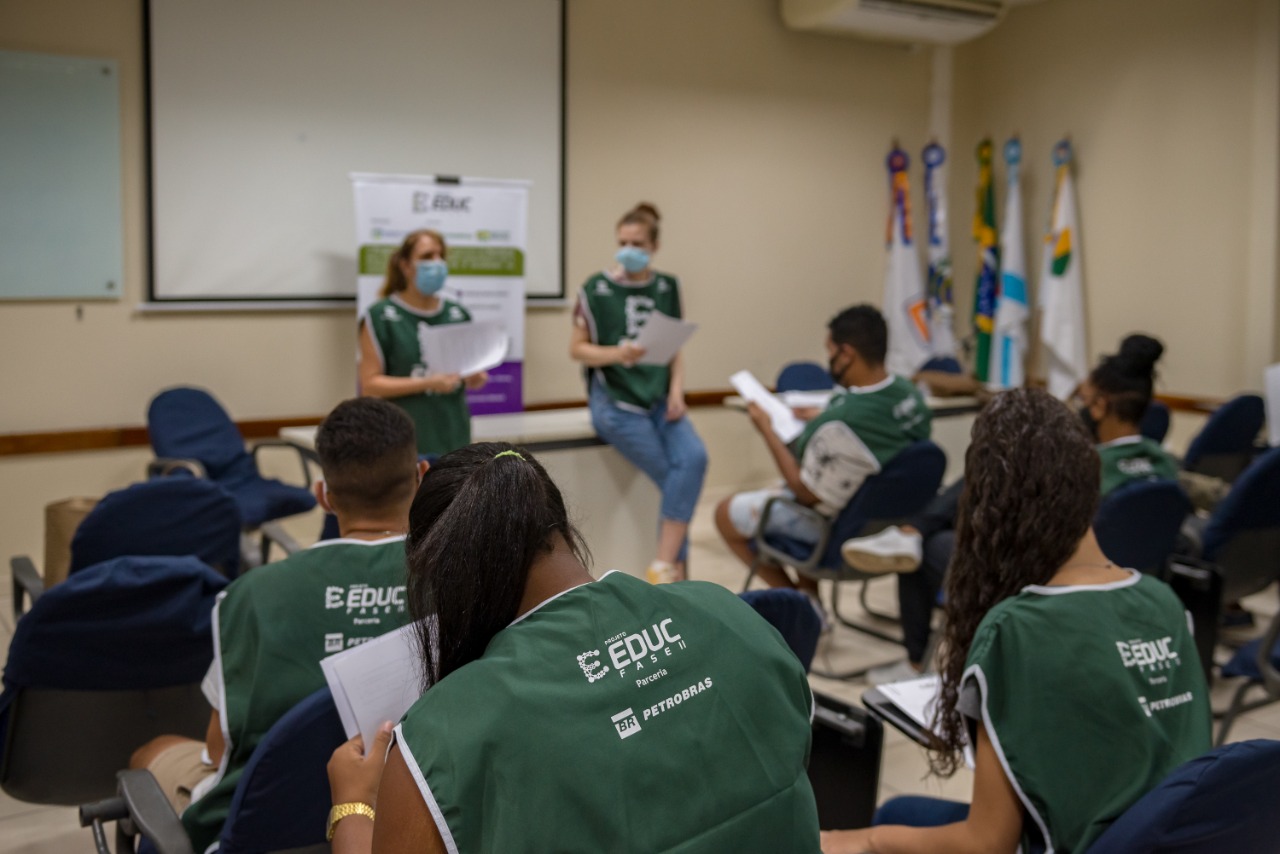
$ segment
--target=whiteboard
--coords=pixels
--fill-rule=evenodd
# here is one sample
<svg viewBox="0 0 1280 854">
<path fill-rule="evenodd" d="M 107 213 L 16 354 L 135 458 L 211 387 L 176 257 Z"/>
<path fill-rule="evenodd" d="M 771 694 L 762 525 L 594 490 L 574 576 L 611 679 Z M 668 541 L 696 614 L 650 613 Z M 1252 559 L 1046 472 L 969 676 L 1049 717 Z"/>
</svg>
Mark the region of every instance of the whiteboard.
<svg viewBox="0 0 1280 854">
<path fill-rule="evenodd" d="M 117 64 L 112 60 L 0 51 L 0 299 L 58 299 L 119 298 L 123 265 L 119 91 Z"/>
<path fill-rule="evenodd" d="M 531 181 L 526 279 L 530 297 L 562 298 L 563 0 L 363 0 L 149 0 L 152 241 L 151 299 L 157 301 L 353 300 L 358 272 L 350 172 L 488 176 Z"/>
</svg>

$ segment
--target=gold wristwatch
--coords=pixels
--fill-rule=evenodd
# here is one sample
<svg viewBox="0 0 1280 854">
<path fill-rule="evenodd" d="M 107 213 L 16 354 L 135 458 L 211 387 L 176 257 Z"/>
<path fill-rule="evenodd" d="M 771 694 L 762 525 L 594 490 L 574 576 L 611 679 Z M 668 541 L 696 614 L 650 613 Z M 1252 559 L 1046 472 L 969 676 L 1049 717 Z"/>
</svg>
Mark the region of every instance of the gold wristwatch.
<svg viewBox="0 0 1280 854">
<path fill-rule="evenodd" d="M 372 821 L 375 817 L 375 810 L 369 805 L 362 802 L 350 802 L 332 806 L 329 816 L 326 840 L 332 842 L 337 823 L 344 818 L 354 815 L 359 815 L 367 817 Z"/>
</svg>

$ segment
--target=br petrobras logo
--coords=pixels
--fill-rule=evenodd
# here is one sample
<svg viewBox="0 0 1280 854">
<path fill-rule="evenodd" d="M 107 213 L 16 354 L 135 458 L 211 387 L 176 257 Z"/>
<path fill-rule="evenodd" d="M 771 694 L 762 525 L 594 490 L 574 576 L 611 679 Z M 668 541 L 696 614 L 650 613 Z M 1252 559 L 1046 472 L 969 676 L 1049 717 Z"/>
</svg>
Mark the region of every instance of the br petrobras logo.
<svg viewBox="0 0 1280 854">
<path fill-rule="evenodd" d="M 597 649 L 581 653 L 577 657 L 577 662 L 590 684 L 602 679 L 610 670 L 599 659 L 600 651 Z"/>
<path fill-rule="evenodd" d="M 630 707 L 612 716 L 611 720 L 618 734 L 620 739 L 625 739 L 640 731 L 641 727 L 636 715 Z"/>
</svg>

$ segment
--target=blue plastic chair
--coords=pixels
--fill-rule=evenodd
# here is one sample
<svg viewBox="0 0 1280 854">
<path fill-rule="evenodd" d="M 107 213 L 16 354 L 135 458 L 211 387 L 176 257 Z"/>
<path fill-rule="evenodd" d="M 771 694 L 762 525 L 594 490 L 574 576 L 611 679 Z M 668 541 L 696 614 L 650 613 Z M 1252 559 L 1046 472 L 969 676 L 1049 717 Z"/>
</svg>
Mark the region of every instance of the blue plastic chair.
<svg viewBox="0 0 1280 854">
<path fill-rule="evenodd" d="M 963 369 L 960 363 L 956 358 L 949 356 L 936 356 L 930 358 L 921 366 L 920 371 L 934 371 L 938 372 L 958 375 L 963 373 Z"/>
<path fill-rule="evenodd" d="M 266 851 L 281 851 L 319 845 L 327 846 L 325 834 L 331 798 L 326 766 L 334 750 L 347 739 L 329 689 L 324 687 L 298 703 L 268 731 L 245 767 L 234 794 L 220 839 L 219 854 L 255 854 Z"/>
<path fill-rule="evenodd" d="M 232 494 L 240 510 L 244 530 L 255 530 L 265 522 L 308 511 L 316 505 L 310 490 L 310 474 L 304 449 L 283 440 L 266 440 L 255 443 L 252 454 L 246 451 L 243 438 L 221 405 L 206 390 L 180 387 L 161 392 L 151 401 L 148 411 L 148 429 L 153 449 L 158 458 L 148 467 L 151 474 L 167 474 L 184 468 L 212 479 Z M 306 487 L 294 486 L 260 476 L 256 454 L 264 447 L 289 447 L 298 452 Z"/>
<path fill-rule="evenodd" d="M 241 515 L 231 494 L 214 482 L 186 477 L 171 477 L 142 482 L 110 493 L 102 499 L 77 527 L 71 543 L 70 574 L 89 566 L 120 556 L 193 556 L 233 578 L 239 572 Z"/>
<path fill-rule="evenodd" d="M 782 589 L 748 591 L 739 595 L 778 631 L 805 668 L 806 672 L 810 669 L 822 628 L 822 620 L 805 594 L 796 590 Z"/>
<path fill-rule="evenodd" d="M 1247 394 L 1238 396 L 1222 405 L 1210 415 L 1203 429 L 1191 442 L 1183 462 L 1184 469 L 1217 477 L 1232 483 L 1250 465 L 1257 451 L 1255 443 L 1265 423 L 1265 407 L 1263 399 L 1258 395 Z"/>
<path fill-rule="evenodd" d="M 228 580 L 193 557 L 121 557 L 80 570 L 38 597 L 18 623 L 8 652 L 0 703 L 0 786 L 17 800 L 72 805 L 110 796 L 116 789 L 116 772 L 127 766 L 132 751 L 158 734 L 176 733 L 202 739 L 209 721 L 209 707 L 199 686 L 213 658 L 211 615 L 215 599 Z"/>
<path fill-rule="evenodd" d="M 841 581 L 861 581 L 860 600 L 863 607 L 872 616 L 888 620 L 896 618 L 871 609 L 867 601 L 867 582 L 882 576 L 864 573 L 847 566 L 841 554 L 841 546 L 848 539 L 873 533 L 920 512 L 937 493 L 946 467 L 946 455 L 933 441 L 925 440 L 910 445 L 883 467 L 882 471 L 866 480 L 844 509 L 832 520 L 789 499 L 777 497 L 767 501 L 751 545 L 756 556 L 747 574 L 744 590 L 748 588 L 761 563 L 768 561 L 792 567 L 806 577 L 832 580 L 832 611 L 839 621 L 850 628 L 890 642 L 900 643 L 901 639 L 873 627 L 849 620 L 841 614 L 839 606 Z M 784 537 L 759 535 L 766 529 L 772 508 L 785 501 L 797 512 L 811 516 L 823 529 L 816 545 Z M 847 678 L 865 673 L 864 669 L 839 675 Z"/>
<path fill-rule="evenodd" d="M 1262 454 L 1237 480 L 1231 490 L 1215 509 L 1204 531 L 1200 556 L 1217 564 L 1223 573 L 1223 601 L 1235 601 L 1264 589 L 1280 576 L 1280 448 L 1274 448 Z"/>
<path fill-rule="evenodd" d="M 830 391 L 834 385 L 829 370 L 824 366 L 810 361 L 798 361 L 786 364 L 779 373 L 775 383 L 775 391 L 779 393 L 789 391 Z"/>
<path fill-rule="evenodd" d="M 1257 739 L 1220 747 L 1179 767 L 1155 788 L 1130 807 L 1091 846 L 1087 854 L 1216 854 L 1275 851 L 1280 844 L 1280 810 L 1274 809 L 1274 799 L 1280 788 L 1280 741 Z"/>
<path fill-rule="evenodd" d="M 1173 552 L 1183 522 L 1193 511 L 1190 501 L 1180 486 L 1174 481 L 1151 480 L 1126 484 L 1112 492 L 1102 500 L 1094 520 L 1093 528 L 1103 552 L 1114 563 L 1163 578 L 1168 559 Z"/>
<path fill-rule="evenodd" d="M 1149 404 L 1139 424 L 1140 435 L 1162 444 L 1167 434 L 1170 426 L 1171 416 L 1168 406 L 1159 401 L 1153 400 Z"/>
</svg>

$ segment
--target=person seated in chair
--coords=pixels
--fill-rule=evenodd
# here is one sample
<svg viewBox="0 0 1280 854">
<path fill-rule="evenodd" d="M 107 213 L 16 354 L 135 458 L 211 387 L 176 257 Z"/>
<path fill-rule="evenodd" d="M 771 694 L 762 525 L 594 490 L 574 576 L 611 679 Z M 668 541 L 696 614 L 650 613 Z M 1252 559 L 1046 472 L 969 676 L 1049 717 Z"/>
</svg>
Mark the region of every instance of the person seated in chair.
<svg viewBox="0 0 1280 854">
<path fill-rule="evenodd" d="M 931 619 L 953 549 L 957 509 L 964 484 L 962 479 L 941 492 L 919 517 L 900 527 L 892 527 L 879 534 L 847 541 L 841 551 L 848 564 L 865 572 L 897 572 L 900 609 L 907 660 L 871 670 L 867 679 L 877 685 L 916 677 L 926 669 Z M 1164 351 L 1158 339 L 1134 333 L 1123 340 L 1118 353 L 1104 356 L 1077 391 L 1078 413 L 1095 442 L 1101 466 L 1100 493 L 1103 497 L 1128 482 L 1155 479 L 1169 480 L 1178 478 L 1178 464 L 1159 444 L 1140 435 L 1140 424 L 1154 394 L 1155 364 Z"/>
<path fill-rule="evenodd" d="M 799 437 L 788 446 L 773 432 L 767 411 L 753 403 L 748 408 L 752 422 L 763 438 L 782 477 L 783 485 L 760 490 L 736 493 L 716 506 L 716 526 L 729 549 L 749 567 L 754 560 L 751 546 L 765 503 L 775 495 L 795 501 L 833 519 L 847 504 L 862 484 L 913 442 L 930 438 L 931 414 L 918 390 L 906 379 L 888 374 L 884 364 L 887 348 L 887 324 L 878 309 L 866 304 L 845 309 L 829 322 L 826 344 L 832 380 L 841 387 L 821 412 L 815 413 Z M 779 535 L 807 543 L 817 543 L 822 532 L 818 521 L 783 504 L 773 505 L 765 535 Z M 802 577 L 793 581 L 781 566 L 767 564 L 759 567 L 759 576 L 772 587 L 798 587 L 817 603 L 817 581 Z"/>
<path fill-rule="evenodd" d="M 1114 820 L 1178 766 L 1210 750 L 1211 715 L 1207 684 L 1182 604 L 1166 584 L 1133 570 L 1114 566 L 1102 552 L 1090 526 L 1100 499 L 1101 467 L 1093 440 L 1070 410 L 1042 390 L 1016 389 L 998 395 L 977 419 L 966 459 L 967 478 L 960 501 L 954 560 L 947 578 L 946 624 L 932 768 L 947 777 L 960 765 L 963 749 L 973 746 L 974 781 L 971 805 L 920 797 L 896 799 L 880 807 L 872 828 L 823 834 L 822 851 L 896 853 L 1086 851 Z"/>
<path fill-rule="evenodd" d="M 296 704 L 326 684 L 318 661 L 327 656 L 398 628 L 408 621 L 404 540 L 410 506 L 428 464 L 418 461 L 413 421 L 400 408 L 382 399 L 362 398 L 342 402 L 324 419 L 316 435 L 316 448 L 324 479 L 314 486 L 320 506 L 337 516 L 342 538 L 324 542 L 241 576 L 222 593 L 215 607 L 214 660 L 203 687 L 212 707 L 205 743 L 173 735 L 160 736 L 135 751 L 130 767 L 150 769 L 180 816 L 197 853 L 217 842 L 239 778 L 253 751 L 272 726 Z"/>
</svg>

